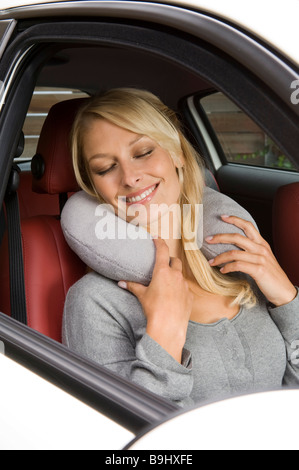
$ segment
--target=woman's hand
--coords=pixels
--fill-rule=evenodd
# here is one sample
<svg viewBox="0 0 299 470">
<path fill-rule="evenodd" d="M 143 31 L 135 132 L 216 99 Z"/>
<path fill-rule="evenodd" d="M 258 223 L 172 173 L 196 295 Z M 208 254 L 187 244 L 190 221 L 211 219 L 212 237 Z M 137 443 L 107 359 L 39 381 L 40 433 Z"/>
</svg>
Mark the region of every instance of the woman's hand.
<svg viewBox="0 0 299 470">
<path fill-rule="evenodd" d="M 220 271 L 225 274 L 235 272 L 240 272 L 248 274 L 253 278 L 264 295 L 271 303 L 278 307 L 286 304 L 292 301 L 297 295 L 297 290 L 290 281 L 287 276 L 278 263 L 269 245 L 261 236 L 252 223 L 236 217 L 232 217 L 222 216 L 223 221 L 236 226 L 243 230 L 245 236 L 238 234 L 220 234 L 213 237 L 209 237 L 205 240 L 211 244 L 232 244 L 244 251 L 235 250 L 224 253 L 209 262 L 214 267 L 221 265 L 225 265 Z"/>
<path fill-rule="evenodd" d="M 169 250 L 165 241 L 161 239 L 155 239 L 154 241 L 156 248 L 156 261 L 151 283 L 147 288 L 142 284 L 120 281 L 119 286 L 128 290 L 136 296 L 142 305 L 147 321 L 147 334 L 158 343 L 181 364 L 182 353 L 186 340 L 186 335 L 193 304 L 193 295 L 189 289 L 188 283 L 183 276 L 182 269 L 182 263 L 179 258 L 169 258 Z"/>
</svg>

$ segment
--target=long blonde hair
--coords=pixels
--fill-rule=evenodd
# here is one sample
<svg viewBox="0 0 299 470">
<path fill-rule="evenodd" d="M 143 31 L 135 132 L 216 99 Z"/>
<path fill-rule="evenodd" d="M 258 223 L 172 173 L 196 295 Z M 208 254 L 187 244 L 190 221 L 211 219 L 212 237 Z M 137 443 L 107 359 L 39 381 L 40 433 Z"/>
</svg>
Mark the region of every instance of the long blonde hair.
<svg viewBox="0 0 299 470">
<path fill-rule="evenodd" d="M 185 256 L 185 263 L 187 263 L 200 287 L 209 293 L 234 298 L 233 305 L 243 305 L 251 309 L 256 303 L 256 297 L 249 282 L 229 275 L 224 275 L 216 268 L 211 267 L 200 249 L 190 250 L 184 249 L 189 238 L 185 235 L 197 231 L 195 209 L 196 205 L 202 203 L 204 187 L 203 164 L 201 158 L 183 134 L 176 113 L 163 104 L 158 97 L 147 91 L 127 88 L 111 90 L 99 96 L 92 98 L 79 110 L 73 126 L 72 137 L 72 151 L 74 171 L 79 185 L 85 192 L 101 200 L 93 184 L 88 163 L 84 157 L 83 144 L 85 132 L 92 119 L 105 119 L 118 126 L 136 134 L 145 135 L 155 141 L 164 149 L 168 151 L 176 164 L 181 154 L 184 158 L 184 166 L 177 170 L 179 180 L 181 184 L 181 194 L 179 203 L 181 208 L 187 203 L 191 209 L 189 216 L 182 219 L 181 240 Z"/>
</svg>

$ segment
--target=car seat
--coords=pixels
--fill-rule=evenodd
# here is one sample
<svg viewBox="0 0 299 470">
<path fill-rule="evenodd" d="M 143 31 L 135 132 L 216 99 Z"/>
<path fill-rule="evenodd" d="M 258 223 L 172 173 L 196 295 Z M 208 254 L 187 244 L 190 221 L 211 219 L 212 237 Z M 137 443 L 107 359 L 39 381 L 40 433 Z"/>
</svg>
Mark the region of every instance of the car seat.
<svg viewBox="0 0 299 470">
<path fill-rule="evenodd" d="M 18 191 L 19 205 L 20 215 L 21 219 L 26 219 L 34 216 L 41 215 L 55 215 L 59 214 L 59 195 L 37 194 L 32 190 L 33 176 L 31 171 L 22 171 L 20 174 L 20 181 Z"/>
<path fill-rule="evenodd" d="M 275 196 L 273 207 L 273 236 L 275 252 L 277 258 L 281 266 L 287 274 L 293 284 L 299 287 L 299 182 L 280 187 Z"/>
<path fill-rule="evenodd" d="M 85 274 L 87 268 L 78 257 L 71 251 L 64 238 L 60 224 L 59 210 L 56 216 L 43 215 L 22 219 L 21 228 L 24 268 L 24 273 L 28 326 L 57 341 L 61 341 L 62 316 L 66 294 L 71 286 Z M 33 191 L 40 194 L 58 195 L 61 202 L 67 198 L 67 193 L 73 193 L 79 189 L 74 175 L 69 145 L 69 137 L 74 118 L 79 108 L 84 102 L 80 99 L 60 102 L 51 109 L 42 129 L 37 149 L 37 153 L 32 162 Z M 9 283 L 9 268 L 7 244 L 7 234 L 1 244 L 0 261 L 1 268 L 0 289 L 0 311 L 10 315 Z"/>
</svg>

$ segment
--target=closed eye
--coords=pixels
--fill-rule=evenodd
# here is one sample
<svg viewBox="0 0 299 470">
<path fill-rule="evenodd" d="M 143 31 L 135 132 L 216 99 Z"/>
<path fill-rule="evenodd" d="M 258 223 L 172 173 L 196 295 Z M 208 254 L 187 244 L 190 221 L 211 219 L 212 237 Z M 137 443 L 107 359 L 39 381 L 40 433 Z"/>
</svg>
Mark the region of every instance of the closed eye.
<svg viewBox="0 0 299 470">
<path fill-rule="evenodd" d="M 113 170 L 116 166 L 116 164 L 113 164 L 111 167 L 105 170 L 99 171 L 95 171 L 93 172 L 100 176 L 103 176 L 107 174 Z M 151 155 L 154 151 L 154 149 L 151 150 L 146 152 L 140 155 L 137 155 L 134 157 L 135 159 L 144 158 Z"/>
<path fill-rule="evenodd" d="M 153 150 L 150 150 L 143 154 L 135 156 L 135 158 L 142 158 L 148 156 L 150 156 L 153 152 Z"/>
<path fill-rule="evenodd" d="M 109 168 L 105 170 L 101 171 L 95 171 L 96 174 L 102 176 L 106 175 L 108 173 L 113 170 L 113 169 L 116 165 L 115 164 L 113 165 Z"/>
</svg>

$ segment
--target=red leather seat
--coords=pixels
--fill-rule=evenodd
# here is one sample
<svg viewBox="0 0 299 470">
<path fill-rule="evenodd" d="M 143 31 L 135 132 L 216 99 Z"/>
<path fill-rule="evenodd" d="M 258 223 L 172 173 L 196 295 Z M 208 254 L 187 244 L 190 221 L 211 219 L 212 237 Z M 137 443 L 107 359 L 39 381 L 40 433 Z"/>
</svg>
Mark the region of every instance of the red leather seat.
<svg viewBox="0 0 299 470">
<path fill-rule="evenodd" d="M 287 274 L 294 285 L 299 286 L 299 182 L 280 187 L 275 197 L 273 208 L 273 235 L 275 251 L 276 256 L 281 266 Z"/>
<path fill-rule="evenodd" d="M 23 252 L 25 285 L 28 326 L 56 340 L 61 342 L 61 333 L 63 309 L 66 295 L 70 287 L 86 273 L 86 267 L 81 261 L 71 250 L 65 241 L 60 225 L 58 209 L 56 216 L 49 215 L 49 208 L 46 203 L 43 215 L 23 219 L 21 225 Z M 50 111 L 42 130 L 37 150 L 33 163 L 33 180 L 32 187 L 33 191 L 42 195 L 57 195 L 75 192 L 79 189 L 73 171 L 69 143 L 70 132 L 75 115 L 83 100 L 70 100 L 55 105 Z M 1 266 L 0 291 L 0 310 L 10 315 L 8 259 L 5 237 L 1 246 L 0 259 Z M 43 213 L 43 209 L 39 207 L 39 212 Z"/>
<path fill-rule="evenodd" d="M 33 177 L 31 171 L 25 171 L 20 173 L 20 183 L 18 191 L 19 200 L 20 214 L 21 219 L 25 219 L 31 217 L 39 215 L 55 215 L 59 214 L 59 195 L 37 194 L 32 189 Z"/>
</svg>

